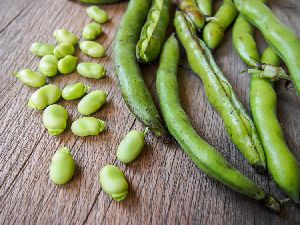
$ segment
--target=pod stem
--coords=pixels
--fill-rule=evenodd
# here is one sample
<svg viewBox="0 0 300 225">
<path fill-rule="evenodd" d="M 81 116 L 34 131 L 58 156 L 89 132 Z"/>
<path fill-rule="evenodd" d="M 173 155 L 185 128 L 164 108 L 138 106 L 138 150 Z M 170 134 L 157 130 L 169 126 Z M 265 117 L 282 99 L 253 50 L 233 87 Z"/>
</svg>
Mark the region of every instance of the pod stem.
<svg viewBox="0 0 300 225">
<path fill-rule="evenodd" d="M 208 22 L 213 21 L 217 21 L 217 18 L 212 16 L 208 17 L 205 17 L 205 21 Z"/>
<path fill-rule="evenodd" d="M 143 132 L 141 132 L 141 133 L 144 138 L 149 131 L 149 128 L 147 126 Z"/>
<path fill-rule="evenodd" d="M 283 79 L 290 80 L 290 76 L 286 74 L 285 70 L 281 67 L 277 67 L 270 65 L 264 64 L 263 66 L 262 64 L 262 69 L 249 69 L 245 71 L 244 71 L 241 73 L 247 72 L 253 76 L 256 77 L 270 79 L 271 81 L 275 81 L 281 79 Z"/>
<path fill-rule="evenodd" d="M 263 200 L 264 201 L 264 205 L 269 209 L 274 212 L 279 213 L 280 213 L 282 206 L 282 205 L 285 201 L 286 200 L 281 201 L 276 198 L 275 197 L 271 195 L 267 195 Z"/>
</svg>

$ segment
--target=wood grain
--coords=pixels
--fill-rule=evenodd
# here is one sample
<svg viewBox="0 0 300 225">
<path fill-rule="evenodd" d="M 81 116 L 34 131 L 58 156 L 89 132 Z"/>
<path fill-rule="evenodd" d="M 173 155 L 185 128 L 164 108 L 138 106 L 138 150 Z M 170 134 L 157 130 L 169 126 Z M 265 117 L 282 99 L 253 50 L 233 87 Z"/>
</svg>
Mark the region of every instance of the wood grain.
<svg viewBox="0 0 300 225">
<path fill-rule="evenodd" d="M 237 194 L 199 171 L 174 140 L 168 145 L 151 135 L 147 136 L 147 145 L 139 159 L 127 166 L 117 162 L 115 155 L 116 149 L 123 136 L 131 129 L 144 129 L 128 110 L 122 99 L 113 68 L 112 55 L 113 42 L 119 22 L 126 8 L 127 2 L 103 7 L 111 17 L 111 21 L 104 26 L 104 33 L 99 40 L 108 48 L 107 56 L 100 61 L 108 69 L 108 76 L 100 80 L 85 79 L 74 73 L 70 75 L 60 75 L 50 80 L 61 87 L 79 81 L 87 83 L 93 90 L 101 88 L 109 93 L 109 103 L 94 115 L 107 121 L 108 130 L 96 137 L 80 138 L 74 136 L 69 129 L 58 137 L 52 137 L 46 131 L 41 122 L 41 113 L 27 108 L 27 101 L 34 90 L 24 86 L 9 74 L 23 68 L 36 69 L 39 59 L 30 54 L 29 47 L 33 41 L 47 41 L 55 43 L 52 33 L 55 29 L 65 27 L 79 36 L 84 25 L 91 20 L 85 14 L 84 6 L 67 0 L 21 0 L 0 0 L 0 80 L 1 84 L 0 97 L 0 224 L 211 224 L 216 225 L 232 224 L 259 225 L 300 224 L 300 208 L 293 203 L 289 203 L 281 216 L 274 215 L 257 202 Z M 227 137 L 222 121 L 217 113 L 208 104 L 201 81 L 190 70 L 183 52 L 179 70 L 180 93 L 183 106 L 198 132 L 204 139 L 215 147 L 234 165 L 268 191 L 280 198 L 284 197 L 269 177 L 256 175 Z M 296 157 L 300 161 L 300 102 L 296 95 L 292 84 L 283 81 L 276 84 L 276 90 L 278 94 L 278 115 L 288 143 Z M 215 53 L 216 60 L 244 105 L 249 111 L 249 77 L 245 75 L 238 75 L 245 67 L 234 51 L 231 42 L 231 33 L 229 30 L 222 45 Z M 100 187 L 98 181 L 98 172 L 101 167 L 110 163 L 116 164 L 123 169 L 130 182 L 130 190 L 128 199 L 120 203 L 110 200 Z M 67 185 L 60 187 L 53 185 L 48 179 L 48 169 L 50 160 L 55 151 L 64 145 L 70 148 L 77 163 L 75 178 Z M 282 1 L 274 0 L 269 3 L 277 15 L 300 35 L 300 8 L 297 0 Z M 157 64 L 142 66 L 145 80 L 157 103 L 155 91 L 155 76 Z M 76 109 L 78 101 L 62 101 L 58 102 L 66 107 L 70 115 L 69 123 L 80 116 Z M 77 51 L 80 61 L 99 61 L 85 56 Z M 261 47 L 266 46 L 259 33 L 257 37 Z"/>
</svg>

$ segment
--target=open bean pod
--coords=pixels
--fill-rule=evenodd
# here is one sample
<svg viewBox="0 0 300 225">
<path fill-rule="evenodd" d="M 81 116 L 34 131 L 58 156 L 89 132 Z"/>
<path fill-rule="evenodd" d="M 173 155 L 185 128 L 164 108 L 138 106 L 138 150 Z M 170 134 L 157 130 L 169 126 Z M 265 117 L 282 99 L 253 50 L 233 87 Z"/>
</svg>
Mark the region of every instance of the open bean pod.
<svg viewBox="0 0 300 225">
<path fill-rule="evenodd" d="M 154 0 L 148 14 L 147 20 L 142 29 L 139 41 L 136 47 L 136 53 L 137 59 L 141 62 L 148 63 L 154 61 L 158 56 L 160 52 L 163 42 L 165 38 L 166 31 L 169 21 L 169 16 L 170 0 Z"/>
</svg>

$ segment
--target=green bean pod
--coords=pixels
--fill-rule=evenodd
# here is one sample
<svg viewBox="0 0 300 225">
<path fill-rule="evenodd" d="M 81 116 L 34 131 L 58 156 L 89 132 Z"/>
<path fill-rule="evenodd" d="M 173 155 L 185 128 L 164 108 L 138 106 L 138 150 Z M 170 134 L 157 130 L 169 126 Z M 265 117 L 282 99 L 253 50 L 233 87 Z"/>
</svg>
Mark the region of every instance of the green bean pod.
<svg viewBox="0 0 300 225">
<path fill-rule="evenodd" d="M 83 97 L 79 103 L 77 109 L 78 107 L 78 112 L 82 114 L 83 115 L 89 115 L 96 112 L 97 111 L 106 103 L 107 95 L 104 91 L 100 90 L 96 90 L 92 92 Z"/>
<path fill-rule="evenodd" d="M 145 140 L 144 140 L 148 129 L 146 127 L 146 131 L 142 132 L 135 130 L 130 131 L 121 142 L 118 147 L 117 154 L 117 156 L 118 160 L 124 163 L 129 163 L 135 160 L 140 154 L 141 153 L 144 146 Z"/>
<path fill-rule="evenodd" d="M 162 112 L 164 118 L 167 126 L 170 132 L 179 143 L 185 152 L 202 171 L 211 177 L 212 177 L 236 191 L 253 199 L 265 201 L 269 203 L 269 200 L 273 201 L 273 204 L 267 204 L 268 207 L 275 210 L 279 210 L 280 206 L 272 197 L 266 197 L 266 193 L 251 180 L 245 176 L 239 171 L 229 164 L 226 160 L 218 151 L 203 140 L 193 128 L 189 119 L 181 105 L 180 102 L 177 78 L 177 70 L 179 58 L 179 48 L 178 43 L 174 36 L 171 36 L 166 43 L 161 53 L 159 68 L 157 73 L 156 84 L 157 91 Z"/>
<path fill-rule="evenodd" d="M 74 134 L 81 137 L 92 136 L 98 135 L 100 133 L 105 129 L 106 125 L 107 124 L 103 121 L 99 119 L 92 117 L 83 117 L 76 120 L 72 123 L 71 129 Z"/>
<path fill-rule="evenodd" d="M 205 20 L 204 16 L 198 8 L 196 3 L 195 0 L 177 0 L 177 4 L 181 11 L 182 10 L 184 12 L 193 23 L 196 27 L 199 32 L 205 25 Z"/>
<path fill-rule="evenodd" d="M 165 130 L 162 125 L 160 117 L 149 92 L 147 89 L 142 76 L 141 71 L 137 63 L 135 51 L 141 30 L 147 15 L 148 9 L 149 11 L 151 0 L 131 0 L 128 5 L 128 7 L 122 19 L 116 36 L 114 50 L 114 60 L 115 68 L 124 100 L 129 108 L 138 119 L 156 135 L 160 136 L 165 134 Z"/>
<path fill-rule="evenodd" d="M 40 88 L 33 93 L 28 101 L 28 106 L 31 108 L 39 110 L 43 110 L 44 109 L 48 106 L 55 103 L 59 100 L 61 96 L 61 92 L 60 88 L 57 85 L 49 84 Z"/>
<path fill-rule="evenodd" d="M 46 77 L 40 73 L 29 69 L 24 69 L 20 71 L 16 73 L 15 72 L 15 76 L 24 84 L 30 87 L 41 87 L 45 85 L 46 83 Z"/>
<path fill-rule="evenodd" d="M 277 101 L 276 93 L 273 88 L 273 83 L 265 79 L 263 79 L 252 76 L 250 88 L 250 103 L 252 115 L 265 151 L 268 170 L 276 184 L 282 189 L 285 194 L 299 204 L 300 184 L 300 169 L 297 161 L 293 154 L 290 151 L 285 141 L 282 129 L 276 115 Z M 270 64 L 279 67 L 280 63 L 277 56 L 271 48 L 267 48 L 262 55 L 262 63 Z"/>
<path fill-rule="evenodd" d="M 208 17 L 212 16 L 213 12 L 213 0 L 196 0 L 197 5 L 200 11 L 204 16 L 208 16 Z"/>
<path fill-rule="evenodd" d="M 79 82 L 79 83 L 72 84 L 65 87 L 62 91 L 62 98 L 66 100 L 74 100 L 80 98 L 85 95 L 90 88 L 90 87 L 84 84 Z"/>
<path fill-rule="evenodd" d="M 253 34 L 253 29 L 252 25 L 248 23 L 246 19 L 241 15 L 239 15 L 233 26 L 233 44 L 237 52 L 243 61 L 249 66 L 253 68 L 260 68 L 260 58 L 257 47 L 256 42 L 254 39 Z"/>
<path fill-rule="evenodd" d="M 128 193 L 128 184 L 125 177 L 124 173 L 117 167 L 113 165 L 107 165 L 101 169 L 99 174 L 99 178 L 100 184 L 104 191 L 113 199 L 117 201 L 121 201 L 126 198 L 126 197 Z"/>
<path fill-rule="evenodd" d="M 56 75 L 57 75 L 58 68 L 57 67 L 58 59 L 53 55 L 45 55 L 40 61 L 38 66 L 38 70 L 44 75 L 48 77 L 52 77 Z"/>
<path fill-rule="evenodd" d="M 93 4 L 111 4 L 121 2 L 126 0 L 78 0 L 82 3 Z"/>
<path fill-rule="evenodd" d="M 74 174 L 75 170 L 75 162 L 68 148 L 64 147 L 56 151 L 52 158 L 51 163 L 49 170 L 49 172 L 50 178 L 52 182 L 58 185 L 62 185 L 66 183 L 71 180 Z"/>
<path fill-rule="evenodd" d="M 253 68 L 260 68 L 261 64 L 260 63 L 260 58 L 257 47 L 256 42 L 253 36 L 253 32 L 254 30 L 251 24 L 241 15 L 239 15 L 234 24 L 233 29 L 233 44 L 237 52 L 243 61 L 249 66 Z M 258 0 L 264 3 L 267 1 L 265 0 Z"/>
<path fill-rule="evenodd" d="M 103 23 L 107 22 L 109 18 L 108 19 L 108 14 L 103 10 L 96 6 L 91 6 L 86 9 L 86 11 L 87 15 L 92 19 L 98 23 L 102 24 Z"/>
<path fill-rule="evenodd" d="M 223 40 L 226 29 L 229 27 L 236 17 L 237 15 L 237 10 L 232 0 L 224 0 L 224 1 L 221 7 L 219 8 L 214 17 L 204 28 L 203 33 L 203 39 L 208 47 L 213 50 L 217 47 L 218 47 L 222 40 Z"/>
<path fill-rule="evenodd" d="M 299 96 L 300 94 L 300 40 L 296 33 L 282 23 L 273 13 L 266 5 L 256 0 L 251 1 L 245 0 L 234 0 L 237 8 L 242 15 L 253 25 L 258 28 L 263 35 L 265 39 L 272 48 L 280 57 L 284 62 L 288 69 L 297 92 Z"/>
<path fill-rule="evenodd" d="M 30 50 L 34 55 L 42 57 L 46 55 L 52 55 L 54 51 L 55 46 L 51 44 L 47 43 L 40 42 L 36 42 L 31 45 Z"/>
<path fill-rule="evenodd" d="M 141 33 L 140 38 L 136 46 L 136 53 L 137 59 L 141 62 L 145 63 L 149 63 L 157 59 L 161 50 L 162 45 L 165 39 L 166 30 L 169 23 L 169 19 L 170 15 L 169 14 L 171 2 L 170 0 L 154 0 L 148 14 L 147 20 L 142 29 Z"/>
<path fill-rule="evenodd" d="M 53 104 L 53 105 L 48 106 L 43 113 L 42 119 L 45 127 L 46 127 L 50 135 L 58 135 L 62 133 L 65 129 L 67 125 L 68 113 L 66 109 L 62 106 L 57 104 Z"/>
<path fill-rule="evenodd" d="M 248 115 L 240 102 L 236 96 L 233 89 L 216 64 L 211 53 L 202 40 L 197 37 L 196 33 L 192 28 L 192 24 L 189 24 L 182 12 L 176 12 L 175 21 L 175 26 L 177 34 L 187 53 L 189 63 L 192 69 L 202 80 L 208 100 L 222 118 L 227 132 L 231 139 L 251 165 L 255 168 L 257 172 L 262 173 L 266 171 L 266 162 L 264 152 L 259 139 L 254 123 Z"/>
</svg>

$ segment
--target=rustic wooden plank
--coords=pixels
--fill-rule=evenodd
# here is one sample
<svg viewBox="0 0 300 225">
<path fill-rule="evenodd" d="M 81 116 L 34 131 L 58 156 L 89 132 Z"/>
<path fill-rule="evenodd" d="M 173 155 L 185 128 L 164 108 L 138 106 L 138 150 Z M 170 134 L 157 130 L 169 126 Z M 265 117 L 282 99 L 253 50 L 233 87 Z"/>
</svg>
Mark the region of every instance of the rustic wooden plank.
<svg viewBox="0 0 300 225">
<path fill-rule="evenodd" d="M 41 123 L 41 112 L 35 112 L 27 108 L 26 103 L 34 89 L 25 87 L 8 74 L 25 67 L 36 68 L 39 59 L 29 53 L 28 48 L 32 42 L 40 40 L 56 43 L 51 33 L 57 28 L 64 27 L 74 32 L 79 36 L 82 28 L 89 20 L 84 11 L 84 6 L 73 2 L 60 0 L 30 1 L 3 0 L 0 4 L 0 64 L 1 97 L 0 106 L 0 224 L 150 224 L 296 224 L 300 222 L 299 207 L 289 203 L 282 217 L 272 214 L 257 202 L 235 193 L 221 184 L 209 178 L 199 171 L 174 140 L 168 145 L 151 135 L 147 136 L 147 146 L 138 160 L 127 166 L 116 161 L 115 154 L 118 143 L 131 128 L 144 129 L 126 107 L 119 91 L 112 63 L 112 50 L 115 33 L 127 3 L 118 4 L 104 7 L 113 18 L 104 27 L 105 34 L 98 40 L 108 47 L 108 56 L 100 60 L 108 69 L 108 77 L 97 81 L 85 79 L 75 74 L 54 77 L 51 81 L 61 86 L 78 81 L 86 82 L 94 89 L 102 88 L 109 93 L 109 103 L 94 116 L 105 119 L 108 123 L 108 130 L 97 137 L 77 138 L 68 130 L 58 138 L 48 135 Z M 184 109 L 190 117 L 196 129 L 203 138 L 219 150 L 229 161 L 264 188 L 277 196 L 283 197 L 272 181 L 265 176 L 256 175 L 227 137 L 221 119 L 207 102 L 201 81 L 190 70 L 187 63 L 183 52 L 179 71 L 180 93 Z M 276 85 L 279 101 L 279 115 L 289 146 L 300 160 L 299 132 L 300 104 L 291 84 L 280 82 Z M 246 68 L 234 51 L 231 42 L 231 35 L 229 31 L 222 46 L 215 52 L 216 60 L 233 86 L 245 107 L 249 112 L 249 76 L 236 74 Z M 123 169 L 130 182 L 130 192 L 127 200 L 117 203 L 109 199 L 98 185 L 98 170 L 107 163 L 114 163 Z M 56 149 L 63 146 L 70 147 L 77 163 L 77 169 L 74 179 L 68 184 L 62 187 L 55 186 L 48 180 L 48 167 L 51 158 Z M 300 35 L 299 6 L 295 0 L 281 2 L 273 0 L 270 4 L 277 15 Z M 158 64 L 142 66 L 146 83 L 157 102 L 155 91 L 155 75 Z M 58 102 L 66 107 L 70 115 L 69 123 L 80 116 L 76 109 L 77 101 L 62 101 Z M 77 51 L 80 61 L 94 61 Z M 258 36 L 259 44 L 264 47 L 263 39 Z"/>
</svg>

